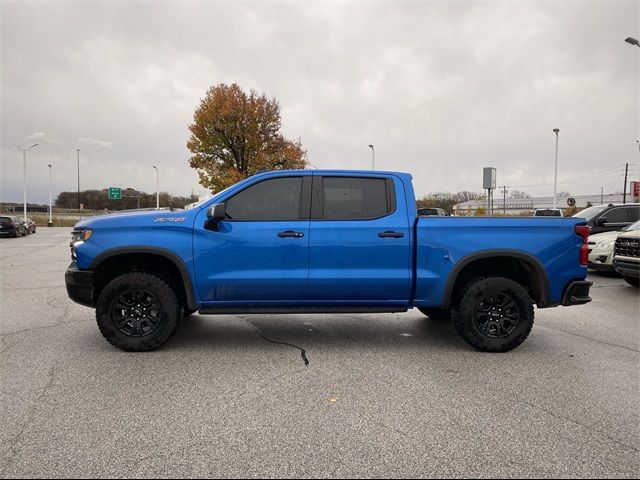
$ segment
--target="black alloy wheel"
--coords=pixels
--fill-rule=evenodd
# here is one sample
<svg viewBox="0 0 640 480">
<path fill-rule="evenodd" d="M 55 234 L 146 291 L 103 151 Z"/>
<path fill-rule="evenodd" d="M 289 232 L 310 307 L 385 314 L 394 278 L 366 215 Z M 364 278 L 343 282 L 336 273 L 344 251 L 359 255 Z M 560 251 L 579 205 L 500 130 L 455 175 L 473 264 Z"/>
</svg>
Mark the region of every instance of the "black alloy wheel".
<svg viewBox="0 0 640 480">
<path fill-rule="evenodd" d="M 157 328 L 160 322 L 160 303 L 155 295 L 149 291 L 141 289 L 129 289 L 119 294 L 112 304 L 112 318 L 117 329 L 124 334 L 131 337 L 142 337 L 153 333 Z"/>
<path fill-rule="evenodd" d="M 479 301 L 475 309 L 474 320 L 477 327 L 480 332 L 490 338 L 495 339 L 500 339 L 509 337 L 517 327 L 520 321 L 520 311 L 514 299 L 506 293 L 489 294 Z"/>
</svg>

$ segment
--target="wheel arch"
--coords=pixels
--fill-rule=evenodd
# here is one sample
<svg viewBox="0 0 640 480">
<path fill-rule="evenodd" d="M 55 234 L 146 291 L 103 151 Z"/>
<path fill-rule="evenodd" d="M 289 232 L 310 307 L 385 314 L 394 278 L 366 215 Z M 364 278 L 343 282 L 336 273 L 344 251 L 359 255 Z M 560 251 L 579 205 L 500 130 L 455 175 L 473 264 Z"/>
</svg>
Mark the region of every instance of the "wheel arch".
<svg viewBox="0 0 640 480">
<path fill-rule="evenodd" d="M 523 286 L 529 293 L 531 297 L 540 308 L 550 306 L 550 287 L 548 278 L 545 268 L 535 256 L 522 251 L 507 249 L 493 249 L 472 254 L 462 258 L 455 266 L 449 274 L 443 297 L 442 308 L 449 308 L 455 292 L 467 282 L 473 278 L 480 276 L 493 274 L 514 280 Z"/>
<path fill-rule="evenodd" d="M 184 262 L 178 255 L 171 251 L 160 247 L 143 246 L 108 249 L 94 258 L 90 265 L 90 269 L 94 272 L 93 278 L 94 288 L 94 301 L 98 297 L 101 291 L 108 282 L 120 274 L 135 271 L 140 271 L 163 274 L 172 285 L 176 288 L 179 296 L 185 303 L 188 309 L 198 309 L 191 277 L 188 269 Z"/>
</svg>

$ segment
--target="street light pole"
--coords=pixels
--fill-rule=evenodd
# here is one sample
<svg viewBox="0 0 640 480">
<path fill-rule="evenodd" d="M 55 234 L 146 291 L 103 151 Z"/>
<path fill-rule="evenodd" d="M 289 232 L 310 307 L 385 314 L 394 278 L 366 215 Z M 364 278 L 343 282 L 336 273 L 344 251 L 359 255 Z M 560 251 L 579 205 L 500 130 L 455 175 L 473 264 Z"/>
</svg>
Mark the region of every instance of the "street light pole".
<svg viewBox="0 0 640 480">
<path fill-rule="evenodd" d="M 26 153 L 39 144 L 36 143 L 26 148 L 15 145 L 23 154 L 23 218 L 26 223 L 27 206 L 26 185 Z"/>
<path fill-rule="evenodd" d="M 159 210 L 159 170 L 157 166 L 152 166 L 156 171 L 157 180 L 156 197 L 156 209 Z"/>
<path fill-rule="evenodd" d="M 49 169 L 49 218 L 48 227 L 52 227 L 53 226 L 52 217 L 52 173 L 51 169 L 52 165 L 50 164 L 48 165 Z"/>
<path fill-rule="evenodd" d="M 632 37 L 627 37 L 625 40 L 626 43 L 640 47 L 640 41 Z"/>
<path fill-rule="evenodd" d="M 372 171 L 375 170 L 375 152 L 374 145 L 370 144 L 369 147 L 372 151 Z"/>
<path fill-rule="evenodd" d="M 553 208 L 556 209 L 557 207 L 557 180 L 558 158 L 558 148 L 559 134 L 559 130 L 560 129 L 556 128 L 552 130 L 556 135 L 555 161 L 554 187 L 554 193 Z"/>
<path fill-rule="evenodd" d="M 639 158 L 640 156 L 640 140 L 636 140 L 636 142 L 638 146 L 639 154 Z M 640 179 L 639 177 L 639 182 L 638 189 L 640 189 Z M 640 194 L 639 192 L 638 201 L 640 201 Z M 639 162 L 639 166 L 640 168 L 640 164 Z"/>
<path fill-rule="evenodd" d="M 80 182 L 79 163 L 80 158 L 79 154 L 80 150 L 81 149 L 77 148 L 77 202 L 78 210 L 80 210 Z"/>
</svg>

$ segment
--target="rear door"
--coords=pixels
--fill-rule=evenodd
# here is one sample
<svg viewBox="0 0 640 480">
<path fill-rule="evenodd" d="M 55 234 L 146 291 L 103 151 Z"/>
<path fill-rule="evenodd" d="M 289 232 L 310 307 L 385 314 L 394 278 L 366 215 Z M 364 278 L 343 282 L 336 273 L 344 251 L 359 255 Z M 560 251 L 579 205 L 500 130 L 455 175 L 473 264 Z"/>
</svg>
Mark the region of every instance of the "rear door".
<svg viewBox="0 0 640 480">
<path fill-rule="evenodd" d="M 371 175 L 346 176 L 337 174 L 314 175 L 312 197 L 309 248 L 309 299 L 338 305 L 374 305 L 407 304 L 410 296 L 411 282 L 411 238 L 402 182 L 395 176 L 371 173 Z"/>
</svg>

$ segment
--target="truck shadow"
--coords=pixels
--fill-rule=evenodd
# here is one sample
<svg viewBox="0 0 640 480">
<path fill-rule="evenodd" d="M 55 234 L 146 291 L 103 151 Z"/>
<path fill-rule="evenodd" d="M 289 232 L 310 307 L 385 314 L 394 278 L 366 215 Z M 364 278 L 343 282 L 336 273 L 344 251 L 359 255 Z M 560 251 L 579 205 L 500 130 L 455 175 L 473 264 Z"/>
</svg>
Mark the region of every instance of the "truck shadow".
<svg viewBox="0 0 640 480">
<path fill-rule="evenodd" d="M 353 346 L 364 347 L 376 347 L 391 346 L 395 348 L 413 348 L 417 345 L 427 349 L 470 349 L 457 335 L 451 322 L 432 320 L 416 312 L 416 314 L 386 314 L 362 316 L 345 314 L 341 315 L 243 315 L 239 316 L 227 315 L 222 316 L 194 315 L 183 320 L 177 332 L 163 349 L 187 349 L 200 348 L 204 349 L 231 348 L 263 348 L 266 342 L 289 345 L 298 349 L 343 347 L 347 349 Z"/>
</svg>

